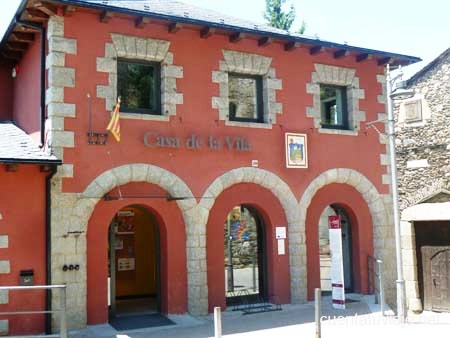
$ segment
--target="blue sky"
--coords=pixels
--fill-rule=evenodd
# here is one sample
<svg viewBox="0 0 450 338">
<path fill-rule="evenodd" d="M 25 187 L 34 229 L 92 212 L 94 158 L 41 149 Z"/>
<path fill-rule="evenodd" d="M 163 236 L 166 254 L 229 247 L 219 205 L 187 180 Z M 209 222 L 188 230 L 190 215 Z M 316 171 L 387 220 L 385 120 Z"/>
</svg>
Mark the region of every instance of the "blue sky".
<svg viewBox="0 0 450 338">
<path fill-rule="evenodd" d="M 435 58 L 450 46 L 450 0 L 378 0 L 374 1 L 346 0 L 335 1 L 331 0 L 286 0 L 295 6 L 298 18 L 306 21 L 307 27 L 305 35 L 317 36 L 321 39 L 368 48 L 421 57 L 424 61 L 416 65 L 410 66 L 405 69 L 406 76 L 410 76 Z M 182 0 L 180 1 L 257 22 L 262 22 L 265 0 Z M 0 34 L 2 35 L 10 21 L 20 0 L 2 0 L 0 6 Z M 294 24 L 296 30 L 300 24 L 299 20 Z"/>
</svg>

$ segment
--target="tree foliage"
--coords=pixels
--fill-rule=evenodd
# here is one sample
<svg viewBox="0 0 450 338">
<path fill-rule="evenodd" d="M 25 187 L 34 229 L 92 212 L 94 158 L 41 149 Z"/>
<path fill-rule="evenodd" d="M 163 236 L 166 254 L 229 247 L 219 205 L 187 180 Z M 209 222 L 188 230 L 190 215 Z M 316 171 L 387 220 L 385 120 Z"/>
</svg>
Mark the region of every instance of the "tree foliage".
<svg viewBox="0 0 450 338">
<path fill-rule="evenodd" d="M 264 17 L 268 24 L 273 27 L 288 31 L 290 30 L 294 21 L 296 16 L 296 12 L 294 7 L 292 3 L 288 11 L 284 11 L 282 7 L 285 4 L 286 0 L 266 0 L 266 9 L 264 13 Z M 300 28 L 297 32 L 303 34 L 305 30 L 306 26 L 305 22 L 303 21 Z"/>
</svg>

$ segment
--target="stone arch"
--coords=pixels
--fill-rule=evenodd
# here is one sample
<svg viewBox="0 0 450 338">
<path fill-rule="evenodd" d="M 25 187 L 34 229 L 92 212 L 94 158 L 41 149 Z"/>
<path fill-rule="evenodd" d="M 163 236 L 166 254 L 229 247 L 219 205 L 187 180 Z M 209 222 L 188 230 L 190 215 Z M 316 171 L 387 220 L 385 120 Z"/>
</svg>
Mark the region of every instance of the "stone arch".
<svg viewBox="0 0 450 338">
<path fill-rule="evenodd" d="M 86 307 L 86 300 L 85 293 L 87 280 L 86 275 L 86 233 L 89 220 L 97 204 L 105 194 L 118 186 L 133 182 L 145 182 L 157 185 L 174 197 L 186 197 L 176 201 L 184 219 L 186 235 L 186 254 L 188 267 L 196 267 L 188 270 L 188 311 L 195 315 L 207 313 L 207 286 L 205 289 L 206 277 L 202 278 L 206 273 L 206 253 L 198 243 L 201 239 L 197 230 L 202 228 L 201 224 L 206 224 L 207 214 L 199 214 L 196 200 L 191 191 L 184 181 L 169 171 L 153 165 L 138 163 L 113 168 L 102 173 L 91 182 L 81 194 L 62 194 L 61 201 L 67 206 L 65 214 L 52 215 L 52 236 L 54 236 L 52 251 L 59 257 L 52 262 L 52 283 L 70 283 L 69 296 L 72 297 L 72 289 L 74 294 L 78 293 L 78 304 L 68 314 L 68 318 L 80 328 L 86 323 L 85 315 L 80 319 L 78 313 L 85 313 Z M 68 280 L 66 275 L 60 271 L 59 260 L 64 261 L 67 257 L 82 262 L 79 272 L 84 276 L 76 282 Z M 57 298 L 53 301 L 56 307 Z M 197 297 L 199 288 L 201 294 Z"/>
<path fill-rule="evenodd" d="M 289 186 L 277 175 L 269 171 L 251 167 L 243 167 L 230 170 L 214 180 L 206 190 L 198 206 L 201 213 L 208 214 L 214 204 L 217 197 L 226 189 L 236 184 L 243 183 L 253 183 L 261 186 L 272 192 L 279 201 L 285 213 L 288 224 L 288 232 L 290 263 L 290 268 L 291 280 L 296 276 L 298 269 L 293 266 L 292 255 L 302 242 L 304 237 L 299 230 L 300 218 L 297 201 Z M 206 236 L 206 222 L 204 231 Z"/>
<path fill-rule="evenodd" d="M 199 208 L 204 210 L 203 212 L 208 213 L 214 204 L 217 197 L 226 189 L 238 183 L 254 183 L 263 187 L 271 191 L 278 199 L 284 210 L 289 224 L 293 224 L 299 220 L 297 209 L 297 202 L 295 196 L 289 187 L 280 177 L 269 171 L 251 167 L 244 167 L 230 170 L 217 178 L 209 185 L 199 203 Z"/>
<path fill-rule="evenodd" d="M 413 192 L 407 193 L 405 197 L 401 199 L 400 208 L 401 210 L 405 210 L 413 206 L 424 202 L 439 194 L 440 193 L 444 193 L 449 194 L 450 186 L 447 186 L 446 181 L 441 178 L 436 179 L 430 181 L 428 185 L 419 189 L 418 189 Z"/>
<path fill-rule="evenodd" d="M 134 182 L 145 182 L 157 185 L 168 192 L 172 196 L 178 196 L 187 197 L 187 199 L 176 201 L 185 219 L 187 219 L 186 212 L 195 207 L 196 203 L 195 199 L 191 191 L 185 183 L 179 177 L 167 170 L 153 165 L 143 164 L 129 164 L 110 169 L 95 178 L 78 197 L 72 211 L 70 224 L 77 227 L 76 230 L 84 232 L 87 231 L 87 225 L 95 206 L 98 202 L 106 193 L 119 186 Z"/>
<path fill-rule="evenodd" d="M 313 180 L 304 191 L 298 206 L 300 216 L 300 220 L 296 225 L 298 228 L 294 231 L 300 234 L 302 240 L 301 243 L 290 244 L 291 278 L 291 297 L 293 303 L 298 303 L 305 302 L 307 297 L 306 250 L 305 232 L 307 211 L 314 196 L 322 187 L 334 183 L 346 184 L 356 189 L 362 196 L 369 208 L 374 229 L 378 228 L 380 230 L 374 232 L 375 250 L 382 247 L 383 245 L 376 245 L 386 237 L 382 232 L 389 231 L 389 218 L 386 209 L 386 205 L 389 195 L 380 195 L 374 185 L 362 174 L 354 169 L 342 168 L 336 168 L 325 171 Z"/>
</svg>

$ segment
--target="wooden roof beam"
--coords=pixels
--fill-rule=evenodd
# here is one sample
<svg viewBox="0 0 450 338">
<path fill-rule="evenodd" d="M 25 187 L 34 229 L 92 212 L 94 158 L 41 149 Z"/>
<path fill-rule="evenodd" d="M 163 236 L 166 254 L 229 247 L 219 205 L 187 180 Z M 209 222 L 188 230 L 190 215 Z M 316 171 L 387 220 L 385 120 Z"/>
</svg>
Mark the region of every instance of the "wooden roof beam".
<svg viewBox="0 0 450 338">
<path fill-rule="evenodd" d="M 135 27 L 138 28 L 144 28 L 144 27 L 151 22 L 150 18 L 146 17 L 138 17 L 135 21 Z"/>
<path fill-rule="evenodd" d="M 239 32 L 235 32 L 229 36 L 229 41 L 232 43 L 236 43 L 240 41 L 245 38 L 245 33 Z"/>
<path fill-rule="evenodd" d="M 334 58 L 337 59 L 348 56 L 349 55 L 349 51 L 345 49 L 340 49 L 342 50 L 338 50 L 334 52 Z"/>
<path fill-rule="evenodd" d="M 57 15 L 57 7 L 45 2 L 41 1 L 36 1 L 33 5 L 33 7 L 39 10 L 49 16 Z"/>
<path fill-rule="evenodd" d="M 273 39 L 269 37 L 263 37 L 258 40 L 258 46 L 260 47 L 264 47 L 272 43 L 273 41 Z"/>
<path fill-rule="evenodd" d="M 71 5 L 67 5 L 69 6 L 64 6 L 63 9 L 63 16 L 67 16 L 68 17 L 72 16 L 75 11 L 76 11 L 76 7 Z"/>
<path fill-rule="evenodd" d="M 314 46 L 310 48 L 310 55 L 315 55 L 320 53 L 324 51 L 324 47 L 322 46 Z"/>
<path fill-rule="evenodd" d="M 35 37 L 35 35 L 31 33 L 15 32 L 14 31 L 11 35 L 12 39 L 19 42 L 23 42 L 30 43 L 34 41 Z"/>
<path fill-rule="evenodd" d="M 363 53 L 356 56 L 356 62 L 364 62 L 362 61 L 370 60 L 372 56 L 367 53 Z"/>
<path fill-rule="evenodd" d="M 106 11 L 102 11 L 99 17 L 100 22 L 104 23 L 108 23 L 112 18 L 114 14 L 112 13 L 114 12 Z"/>
<path fill-rule="evenodd" d="M 377 63 L 379 66 L 383 66 L 387 64 L 391 63 L 395 60 L 394 59 L 389 57 L 385 57 L 385 58 L 378 59 Z"/>
<path fill-rule="evenodd" d="M 3 56 L 8 59 L 19 60 L 22 58 L 22 53 L 18 51 L 4 50 L 2 53 Z"/>
<path fill-rule="evenodd" d="M 178 32 L 182 27 L 183 29 L 183 24 L 179 22 L 171 22 L 169 25 L 169 33 L 174 33 Z"/>
<path fill-rule="evenodd" d="M 27 50 L 28 48 L 28 43 L 22 42 L 13 41 L 9 41 L 6 45 L 7 48 L 12 51 L 20 51 L 22 52 Z"/>
<path fill-rule="evenodd" d="M 8 172 L 17 172 L 18 170 L 18 165 L 14 163 L 7 163 L 9 164 L 5 164 L 5 171 Z"/>
<path fill-rule="evenodd" d="M 31 20 L 40 21 L 44 21 L 48 19 L 49 17 L 47 14 L 37 9 L 33 8 L 28 8 L 23 12 L 27 15 L 28 15 Z"/>
<path fill-rule="evenodd" d="M 200 31 L 200 37 L 204 39 L 208 38 L 214 34 L 216 29 L 208 26 L 204 26 Z"/>
<path fill-rule="evenodd" d="M 297 48 L 301 47 L 301 43 L 295 41 L 292 41 L 285 43 L 284 48 L 285 51 L 292 51 L 296 49 Z"/>
</svg>

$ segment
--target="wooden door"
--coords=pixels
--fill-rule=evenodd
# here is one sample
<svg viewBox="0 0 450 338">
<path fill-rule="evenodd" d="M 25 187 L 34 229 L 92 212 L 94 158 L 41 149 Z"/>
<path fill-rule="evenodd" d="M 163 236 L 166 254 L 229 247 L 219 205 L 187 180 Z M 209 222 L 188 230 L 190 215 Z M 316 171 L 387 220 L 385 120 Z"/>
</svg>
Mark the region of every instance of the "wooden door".
<svg viewBox="0 0 450 338">
<path fill-rule="evenodd" d="M 421 248 L 422 252 L 423 266 L 424 292 L 424 310 L 443 311 L 450 311 L 450 247 L 434 246 L 425 246 Z"/>
</svg>

